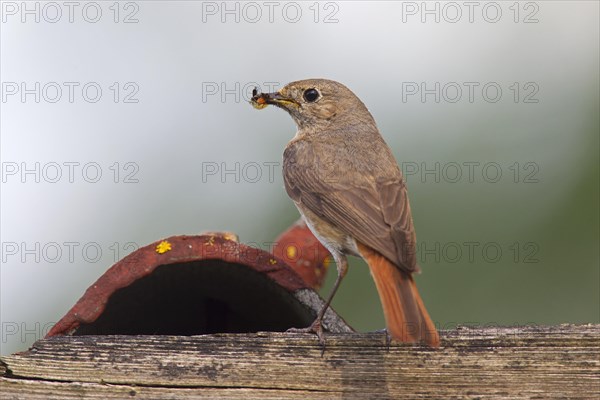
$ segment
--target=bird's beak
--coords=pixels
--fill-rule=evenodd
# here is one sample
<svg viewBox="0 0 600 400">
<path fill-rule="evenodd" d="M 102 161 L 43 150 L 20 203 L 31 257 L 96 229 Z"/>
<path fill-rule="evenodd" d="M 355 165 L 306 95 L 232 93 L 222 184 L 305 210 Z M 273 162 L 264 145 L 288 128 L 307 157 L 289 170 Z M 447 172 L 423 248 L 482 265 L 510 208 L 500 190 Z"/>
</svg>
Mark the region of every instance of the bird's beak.
<svg viewBox="0 0 600 400">
<path fill-rule="evenodd" d="M 267 104 L 278 105 L 298 105 L 296 101 L 290 98 L 284 96 L 279 92 L 275 92 L 273 93 L 269 93 L 265 94 Z"/>
<path fill-rule="evenodd" d="M 298 106 L 298 103 L 294 100 L 283 95 L 279 92 L 275 92 L 271 93 L 254 93 L 250 103 L 256 108 L 263 108 L 270 104 L 280 107 L 286 108 L 291 105 Z"/>
</svg>

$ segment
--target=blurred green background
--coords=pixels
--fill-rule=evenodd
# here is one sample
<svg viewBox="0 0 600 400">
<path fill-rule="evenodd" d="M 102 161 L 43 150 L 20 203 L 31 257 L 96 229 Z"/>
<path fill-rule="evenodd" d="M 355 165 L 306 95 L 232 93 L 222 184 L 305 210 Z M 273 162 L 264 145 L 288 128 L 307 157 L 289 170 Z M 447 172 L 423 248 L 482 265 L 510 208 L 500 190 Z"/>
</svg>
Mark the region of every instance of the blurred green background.
<svg viewBox="0 0 600 400">
<path fill-rule="evenodd" d="M 301 78 L 320 77 L 338 80 L 352 89 L 369 108 L 407 177 L 423 273 L 417 277 L 420 292 L 434 321 L 443 328 L 461 324 L 521 324 L 598 323 L 600 319 L 599 200 L 599 53 L 598 2 L 520 2 L 517 15 L 512 2 L 498 2 L 501 17 L 481 13 L 488 2 L 479 3 L 471 23 L 464 7 L 458 21 L 444 2 L 427 2 L 437 15 L 424 13 L 421 2 L 363 2 L 296 3 L 301 13 L 281 2 L 271 18 L 265 4 L 257 3 L 261 17 L 244 3 L 228 2 L 232 14 L 225 13 L 220 2 L 137 2 L 136 23 L 121 23 L 135 9 L 123 9 L 117 24 L 107 7 L 100 22 L 22 22 L 18 13 L 1 25 L 1 81 L 33 84 L 37 82 L 97 82 L 105 91 L 101 101 L 26 101 L 14 96 L 2 102 L 0 157 L 4 163 L 96 162 L 103 168 L 103 179 L 92 185 L 79 177 L 54 183 L 11 175 L 1 183 L 1 241 L 30 247 L 52 243 L 98 244 L 103 254 L 91 261 L 77 251 L 72 261 L 65 254 L 56 261 L 3 252 L 0 280 L 1 354 L 23 350 L 47 331 L 107 268 L 130 251 L 129 242 L 141 246 L 167 236 L 214 230 L 235 231 L 243 241 L 264 247 L 299 217 L 284 189 L 279 168 L 283 149 L 296 130 L 290 117 L 273 107 L 257 112 L 246 101 L 255 83 L 267 90 Z M 351 268 L 332 305 L 352 326 L 363 331 L 383 328 L 384 322 L 375 287 L 362 260 L 351 259 Z M 137 184 L 114 183 L 110 165 L 135 162 Z M 272 180 L 265 166 L 258 181 L 240 173 L 221 174 L 223 168 L 241 171 L 246 165 L 278 163 Z M 113 100 L 113 82 L 137 84 L 136 104 Z M 205 175 L 208 164 L 223 167 L 216 175 Z M 477 83 L 472 101 L 468 98 L 468 82 Z M 490 101 L 497 86 L 503 91 L 498 101 Z M 335 274 L 331 270 L 323 294 L 330 288 Z M 414 87 L 434 92 L 410 94 Z M 439 173 L 422 173 L 439 165 Z M 461 166 L 461 179 L 456 179 L 456 165 Z M 492 85 L 491 92 L 481 92 L 486 83 Z M 462 96 L 456 100 L 456 86 L 462 88 Z M 467 165 L 474 165 L 472 180 Z"/>
</svg>

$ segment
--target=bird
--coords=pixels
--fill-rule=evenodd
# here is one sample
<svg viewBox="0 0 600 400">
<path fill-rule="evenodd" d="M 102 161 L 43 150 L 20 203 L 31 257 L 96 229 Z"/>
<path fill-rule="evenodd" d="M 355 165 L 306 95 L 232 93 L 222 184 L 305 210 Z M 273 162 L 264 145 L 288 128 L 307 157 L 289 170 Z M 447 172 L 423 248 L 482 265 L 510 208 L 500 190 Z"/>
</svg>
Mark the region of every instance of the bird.
<svg viewBox="0 0 600 400">
<path fill-rule="evenodd" d="M 337 268 L 337 277 L 328 297 L 313 323 L 309 327 L 298 330 L 317 334 L 320 342 L 324 343 L 323 317 L 348 270 L 348 255 L 361 257 L 366 261 L 379 295 L 385 319 L 387 332 L 392 340 L 409 343 L 423 342 L 432 347 L 439 347 L 439 335 L 418 292 L 413 275 L 420 271 L 416 257 L 416 238 L 406 184 L 394 155 L 380 133 L 373 117 L 363 102 L 345 85 L 329 79 L 307 79 L 291 82 L 274 93 L 261 93 L 255 87 L 250 102 L 255 108 L 261 109 L 271 105 L 284 110 L 291 116 L 297 127 L 297 132 L 287 145 L 283 154 L 283 178 L 287 194 L 293 201 L 311 231 L 331 253 Z"/>
</svg>

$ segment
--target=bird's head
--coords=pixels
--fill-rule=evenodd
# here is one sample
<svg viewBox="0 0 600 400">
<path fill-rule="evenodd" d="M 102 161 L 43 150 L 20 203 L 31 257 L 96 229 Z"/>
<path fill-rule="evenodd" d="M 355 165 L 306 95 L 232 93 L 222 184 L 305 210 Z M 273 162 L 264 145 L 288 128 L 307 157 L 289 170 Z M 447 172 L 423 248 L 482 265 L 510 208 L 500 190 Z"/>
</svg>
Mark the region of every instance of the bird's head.
<svg viewBox="0 0 600 400">
<path fill-rule="evenodd" d="M 347 87 L 335 81 L 324 79 L 309 79 L 291 82 L 275 93 L 259 93 L 255 90 L 250 101 L 253 106 L 260 109 L 269 105 L 274 105 L 287 111 L 295 121 L 299 129 L 321 130 L 337 124 L 342 125 L 361 123 L 374 123 L 373 119 L 366 107 L 358 97 Z"/>
</svg>

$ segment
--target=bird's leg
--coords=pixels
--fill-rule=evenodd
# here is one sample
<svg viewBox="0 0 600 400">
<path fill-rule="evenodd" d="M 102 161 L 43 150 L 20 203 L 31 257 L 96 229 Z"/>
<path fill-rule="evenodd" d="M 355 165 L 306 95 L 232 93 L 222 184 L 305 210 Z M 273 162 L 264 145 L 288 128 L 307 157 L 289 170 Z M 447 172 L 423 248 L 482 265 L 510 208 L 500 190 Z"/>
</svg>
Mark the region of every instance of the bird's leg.
<svg viewBox="0 0 600 400">
<path fill-rule="evenodd" d="M 318 337 L 321 345 L 325 344 L 322 322 L 324 316 L 332 301 L 341 282 L 347 273 L 348 267 L 346 256 L 339 254 L 334 254 L 334 258 L 336 262 L 337 276 L 335 283 L 323 307 L 322 307 L 313 323 L 308 328 L 292 328 L 288 329 L 288 332 L 294 332 L 315 333 Z"/>
<path fill-rule="evenodd" d="M 345 256 L 341 255 L 336 257 L 337 277 L 333 287 L 329 295 L 325 304 L 321 309 L 317 317 L 313 323 L 314 326 L 317 322 L 320 326 L 323 319 L 327 309 L 328 309 L 336 293 L 341 282 L 345 276 L 347 272 L 348 268 L 347 260 Z"/>
</svg>

